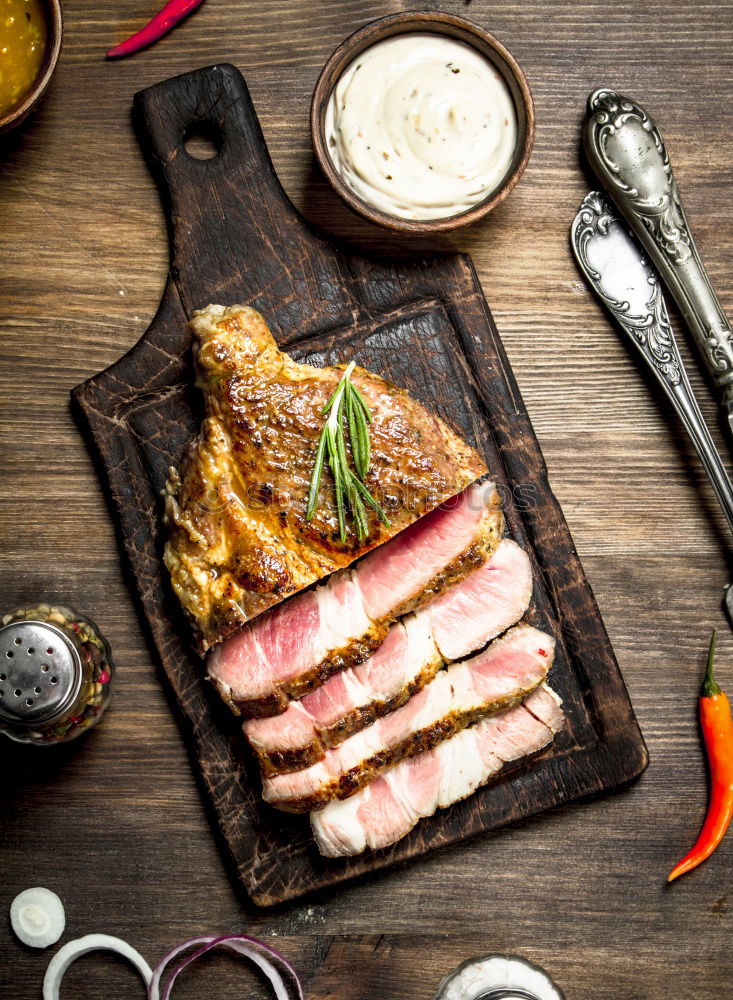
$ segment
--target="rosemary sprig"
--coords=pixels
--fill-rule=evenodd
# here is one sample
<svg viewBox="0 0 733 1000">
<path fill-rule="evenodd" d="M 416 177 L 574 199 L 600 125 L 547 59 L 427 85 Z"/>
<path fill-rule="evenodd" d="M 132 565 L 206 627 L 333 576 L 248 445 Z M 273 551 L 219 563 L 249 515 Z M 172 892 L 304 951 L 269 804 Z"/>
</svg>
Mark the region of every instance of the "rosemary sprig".
<svg viewBox="0 0 733 1000">
<path fill-rule="evenodd" d="M 327 458 L 334 484 L 340 539 L 345 543 L 347 535 L 346 514 L 350 514 L 357 537 L 361 541 L 369 534 L 367 507 L 371 508 L 384 525 L 389 526 L 389 521 L 381 507 L 364 484 L 370 465 L 370 444 L 369 425 L 373 419 L 367 403 L 362 394 L 350 379 L 355 365 L 352 361 L 345 371 L 336 389 L 321 412 L 328 416 L 319 438 L 308 494 L 306 521 L 310 521 L 316 509 L 324 464 Z M 348 429 L 349 440 L 355 472 L 350 468 L 346 448 L 345 425 Z"/>
</svg>

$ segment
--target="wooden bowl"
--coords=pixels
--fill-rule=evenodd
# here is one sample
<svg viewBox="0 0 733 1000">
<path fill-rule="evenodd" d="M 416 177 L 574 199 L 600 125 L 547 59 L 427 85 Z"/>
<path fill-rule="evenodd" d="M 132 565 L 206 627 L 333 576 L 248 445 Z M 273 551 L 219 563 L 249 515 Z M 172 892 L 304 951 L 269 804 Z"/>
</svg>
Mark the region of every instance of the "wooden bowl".
<svg viewBox="0 0 733 1000">
<path fill-rule="evenodd" d="M 20 124 L 36 106 L 45 92 L 57 65 L 61 49 L 63 26 L 61 4 L 60 0 L 44 0 L 47 28 L 46 48 L 43 61 L 35 81 L 20 103 L 0 117 L 0 133 L 10 130 Z"/>
<path fill-rule="evenodd" d="M 369 23 L 344 40 L 327 61 L 318 79 L 312 98 L 310 118 L 312 141 L 318 163 L 339 197 L 354 211 L 370 221 L 396 232 L 411 234 L 427 234 L 441 232 L 472 224 L 485 216 L 510 193 L 519 180 L 528 162 L 534 141 L 535 125 L 534 106 L 528 83 L 519 65 L 510 53 L 497 39 L 477 25 L 461 17 L 440 11 L 412 11 L 387 16 Z M 413 220 L 390 215 L 379 210 L 360 198 L 345 182 L 334 165 L 327 148 L 325 129 L 326 110 L 331 93 L 342 74 L 355 58 L 372 45 L 390 37 L 411 32 L 420 32 L 446 35 L 471 46 L 487 58 L 501 74 L 510 91 L 517 115 L 518 139 L 512 163 L 501 185 L 471 208 L 455 215 L 439 219 Z"/>
</svg>

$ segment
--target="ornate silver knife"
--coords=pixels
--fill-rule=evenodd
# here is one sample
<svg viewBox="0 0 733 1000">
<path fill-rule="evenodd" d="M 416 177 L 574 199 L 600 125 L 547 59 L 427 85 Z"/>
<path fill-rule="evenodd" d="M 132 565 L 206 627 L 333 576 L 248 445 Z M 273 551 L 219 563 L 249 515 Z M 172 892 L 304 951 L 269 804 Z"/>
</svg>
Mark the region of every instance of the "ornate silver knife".
<svg viewBox="0 0 733 1000">
<path fill-rule="evenodd" d="M 681 201 L 665 145 L 656 125 L 643 108 L 632 100 L 605 87 L 592 92 L 588 100 L 588 115 L 583 134 L 588 159 L 613 200 L 648 254 L 676 301 L 716 386 L 720 391 L 729 426 L 733 433 L 733 330 L 713 289 L 696 247 Z"/>
<path fill-rule="evenodd" d="M 733 488 L 701 414 L 671 329 L 658 275 L 607 199 L 598 192 L 592 192 L 585 197 L 571 227 L 572 249 L 579 265 L 593 289 L 648 365 L 681 419 L 700 458 L 730 527 L 733 532 Z M 733 587 L 728 587 L 725 602 L 729 614 L 733 620 Z"/>
</svg>

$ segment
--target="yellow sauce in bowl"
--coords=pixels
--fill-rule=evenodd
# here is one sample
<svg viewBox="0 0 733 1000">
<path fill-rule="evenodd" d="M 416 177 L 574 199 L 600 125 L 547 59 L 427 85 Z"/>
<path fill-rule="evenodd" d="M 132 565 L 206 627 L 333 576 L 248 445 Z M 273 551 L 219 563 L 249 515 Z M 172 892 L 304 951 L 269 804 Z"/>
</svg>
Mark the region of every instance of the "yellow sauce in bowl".
<svg viewBox="0 0 733 1000">
<path fill-rule="evenodd" d="M 0 0 L 0 117 L 21 103 L 39 75 L 44 58 L 47 35 L 46 20 L 43 3 L 39 0 Z"/>
</svg>

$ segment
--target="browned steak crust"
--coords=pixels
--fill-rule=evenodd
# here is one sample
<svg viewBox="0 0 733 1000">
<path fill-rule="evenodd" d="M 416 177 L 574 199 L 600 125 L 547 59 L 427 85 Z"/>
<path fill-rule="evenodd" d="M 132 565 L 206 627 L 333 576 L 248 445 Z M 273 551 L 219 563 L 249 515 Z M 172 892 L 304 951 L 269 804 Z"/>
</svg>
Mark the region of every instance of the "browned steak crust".
<svg viewBox="0 0 733 1000">
<path fill-rule="evenodd" d="M 205 393 L 206 415 L 198 435 L 187 447 L 178 471 L 172 468 L 167 485 L 166 518 L 169 533 L 164 556 L 175 591 L 190 618 L 202 653 L 267 608 L 358 558 L 482 476 L 487 471 L 479 455 L 438 418 L 402 390 L 360 368 L 352 377 L 372 408 L 370 471 L 365 482 L 391 519 L 389 528 L 372 518 L 370 535 L 361 543 L 351 533 L 345 542 L 340 542 L 329 474 L 323 475 L 319 503 L 310 524 L 305 521 L 308 486 L 323 418 L 322 409 L 343 374 L 341 368 L 318 368 L 297 364 L 277 347 L 262 317 L 251 308 L 210 306 L 192 318 L 198 385 Z"/>
</svg>

